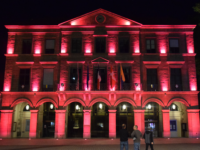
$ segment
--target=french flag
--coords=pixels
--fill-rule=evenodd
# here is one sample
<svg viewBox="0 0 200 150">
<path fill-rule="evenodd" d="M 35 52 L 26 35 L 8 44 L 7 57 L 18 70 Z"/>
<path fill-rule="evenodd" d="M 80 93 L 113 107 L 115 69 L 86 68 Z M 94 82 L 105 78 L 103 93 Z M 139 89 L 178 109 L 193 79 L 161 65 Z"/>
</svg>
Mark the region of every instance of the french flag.
<svg viewBox="0 0 200 150">
<path fill-rule="evenodd" d="M 97 76 L 97 90 L 100 90 L 100 85 L 101 79 L 99 67 L 98 65 Z"/>
</svg>

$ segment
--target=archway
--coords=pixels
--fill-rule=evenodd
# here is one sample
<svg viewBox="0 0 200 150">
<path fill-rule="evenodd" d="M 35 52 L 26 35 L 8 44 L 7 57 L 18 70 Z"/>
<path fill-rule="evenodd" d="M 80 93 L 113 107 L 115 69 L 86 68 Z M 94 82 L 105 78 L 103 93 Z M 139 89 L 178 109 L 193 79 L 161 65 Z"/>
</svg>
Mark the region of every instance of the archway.
<svg viewBox="0 0 200 150">
<path fill-rule="evenodd" d="M 162 114 L 162 108 L 158 103 L 154 102 L 148 102 L 145 107 L 145 129 L 146 131 L 149 127 L 153 133 L 153 136 L 156 137 L 162 137 L 162 128 L 163 124 L 162 119 L 163 119 Z"/>
<path fill-rule="evenodd" d="M 38 137 L 41 138 L 54 138 L 55 130 L 55 110 L 56 108 L 54 104 L 50 102 L 45 102 L 39 106 L 38 117 L 38 127 L 37 125 Z"/>
<path fill-rule="evenodd" d="M 133 109 L 134 109 L 132 105 L 130 103 L 126 102 L 123 102 L 117 105 L 116 120 L 116 133 L 118 138 L 119 136 L 119 132 L 122 128 L 122 124 L 125 124 L 129 133 L 129 136 L 131 136 L 131 131 L 133 130 L 134 120 L 134 116 Z"/>
<path fill-rule="evenodd" d="M 71 103 L 67 106 L 66 117 L 66 121 L 67 125 L 66 134 L 67 136 L 65 137 L 72 138 L 82 138 L 83 136 L 83 107 L 81 103 L 77 102 L 73 102 Z"/>
<path fill-rule="evenodd" d="M 169 107 L 170 111 L 169 116 L 170 114 L 170 131 L 171 137 L 188 137 L 188 122 L 187 111 L 187 107 L 181 102 L 177 101 L 173 101 Z"/>
<path fill-rule="evenodd" d="M 109 119 L 108 121 L 109 116 L 108 111 L 108 107 L 105 103 L 101 102 L 98 102 L 94 104 L 91 109 L 92 109 L 91 114 L 91 137 L 96 137 L 94 138 L 101 137 L 108 137 L 109 133 Z"/>
<path fill-rule="evenodd" d="M 18 104 L 14 106 L 13 111 L 14 109 L 13 113 L 13 117 L 12 132 L 12 137 L 15 138 L 27 138 L 29 137 L 30 123 L 30 105 L 26 102 L 22 102 L 18 103 Z"/>
</svg>

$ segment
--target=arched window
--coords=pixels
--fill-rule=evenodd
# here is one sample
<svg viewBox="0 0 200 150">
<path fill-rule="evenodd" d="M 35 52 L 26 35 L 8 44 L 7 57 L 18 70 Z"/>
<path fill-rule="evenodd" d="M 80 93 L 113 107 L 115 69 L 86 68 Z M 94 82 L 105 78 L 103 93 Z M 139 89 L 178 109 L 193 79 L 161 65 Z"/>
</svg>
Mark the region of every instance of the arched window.
<svg viewBox="0 0 200 150">
<path fill-rule="evenodd" d="M 178 106 L 176 104 L 172 103 L 170 107 L 170 111 L 178 111 Z"/>
</svg>

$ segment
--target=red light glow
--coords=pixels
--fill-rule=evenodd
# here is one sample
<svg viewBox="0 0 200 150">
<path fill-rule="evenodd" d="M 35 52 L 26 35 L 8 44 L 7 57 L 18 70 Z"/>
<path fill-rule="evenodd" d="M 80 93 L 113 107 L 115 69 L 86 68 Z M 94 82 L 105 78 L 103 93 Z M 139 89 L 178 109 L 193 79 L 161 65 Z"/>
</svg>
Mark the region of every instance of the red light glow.
<svg viewBox="0 0 200 150">
<path fill-rule="evenodd" d="M 125 24 L 126 25 L 130 25 L 131 24 L 130 21 L 126 21 Z"/>
<path fill-rule="evenodd" d="M 162 90 L 163 91 L 168 91 L 167 87 L 163 87 Z"/>
<path fill-rule="evenodd" d="M 33 91 L 38 91 L 38 87 L 33 87 Z"/>
<path fill-rule="evenodd" d="M 90 133 L 91 125 L 91 110 L 83 110 L 84 112 L 83 129 L 83 138 L 90 138 L 91 137 Z"/>
<path fill-rule="evenodd" d="M 10 91 L 10 88 L 8 86 L 4 88 L 4 91 Z"/>
<path fill-rule="evenodd" d="M 115 91 L 115 87 L 111 88 L 110 86 L 110 91 Z"/>
<path fill-rule="evenodd" d="M 65 114 L 66 110 L 55 110 L 56 114 L 55 119 L 55 138 L 65 138 Z"/>
<path fill-rule="evenodd" d="M 7 52 L 9 54 L 13 54 L 13 50 L 14 52 L 13 48 L 9 48 Z"/>
<path fill-rule="evenodd" d="M 166 52 L 167 51 L 163 48 L 164 49 L 161 49 L 160 53 L 165 54 Z"/>
<path fill-rule="evenodd" d="M 196 91 L 196 87 L 194 86 L 192 86 L 191 89 L 191 91 Z"/>
<path fill-rule="evenodd" d="M 194 46 L 193 37 L 193 33 L 191 34 L 186 34 L 186 40 L 188 53 L 194 53 Z"/>
<path fill-rule="evenodd" d="M 109 138 L 116 138 L 116 110 L 108 110 L 109 112 Z"/>
<path fill-rule="evenodd" d="M 169 114 L 169 110 L 162 110 L 163 114 L 163 137 L 170 137 L 170 121 Z"/>
<path fill-rule="evenodd" d="M 40 54 L 40 50 L 38 49 L 36 49 L 35 52 L 35 54 Z"/>
<path fill-rule="evenodd" d="M 76 25 L 78 24 L 74 21 L 70 23 L 72 24 L 70 25 Z"/>
</svg>

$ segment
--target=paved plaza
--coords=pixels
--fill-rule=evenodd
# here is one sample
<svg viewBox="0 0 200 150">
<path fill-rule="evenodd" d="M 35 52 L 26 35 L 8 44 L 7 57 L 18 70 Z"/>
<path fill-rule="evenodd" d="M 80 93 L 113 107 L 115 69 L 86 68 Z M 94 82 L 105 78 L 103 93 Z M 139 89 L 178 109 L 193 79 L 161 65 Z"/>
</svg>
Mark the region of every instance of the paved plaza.
<svg viewBox="0 0 200 150">
<path fill-rule="evenodd" d="M 82 139 L 31 139 L 3 139 L 1 140 L 0 141 L 0 150 L 119 150 L 119 139 L 86 139 L 88 140 Z M 156 150 L 184 150 L 182 149 L 189 150 L 199 150 L 200 148 L 200 139 L 194 139 L 196 138 L 191 139 L 185 138 L 169 138 L 171 139 L 163 138 L 159 138 L 154 140 L 155 143 L 154 148 Z M 133 143 L 132 139 L 129 139 L 129 150 L 133 150 Z M 145 145 L 143 140 L 141 143 L 141 150 L 145 150 Z"/>
</svg>

